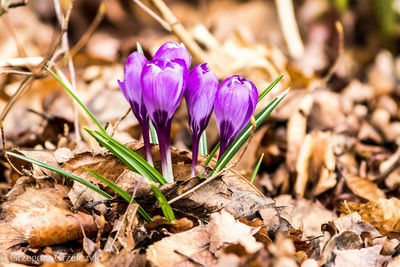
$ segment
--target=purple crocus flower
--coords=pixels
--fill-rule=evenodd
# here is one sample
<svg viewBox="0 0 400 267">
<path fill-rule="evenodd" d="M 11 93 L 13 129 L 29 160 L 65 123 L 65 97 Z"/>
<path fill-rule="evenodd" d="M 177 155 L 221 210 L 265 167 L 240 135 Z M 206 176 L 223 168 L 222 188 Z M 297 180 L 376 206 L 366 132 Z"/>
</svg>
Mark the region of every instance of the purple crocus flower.
<svg viewBox="0 0 400 267">
<path fill-rule="evenodd" d="M 238 75 L 235 75 L 228 78 L 223 81 L 217 95 L 214 106 L 216 119 L 219 126 L 220 136 L 220 149 L 219 158 L 223 155 L 227 148 L 249 121 L 255 109 L 258 99 L 258 91 L 254 84 L 250 81 Z"/>
<path fill-rule="evenodd" d="M 183 60 L 179 59 L 173 61 L 166 59 L 158 58 L 150 61 L 144 66 L 141 76 L 141 83 L 143 90 L 143 99 L 151 120 L 156 130 L 159 142 L 162 168 L 164 178 L 169 182 L 173 181 L 172 165 L 170 149 L 170 139 L 171 119 L 179 104 L 184 91 L 184 81 L 187 76 L 187 70 L 186 65 Z"/>
<path fill-rule="evenodd" d="M 123 81 L 118 80 L 119 85 L 122 92 L 124 96 L 129 103 L 131 107 L 133 113 L 137 119 L 141 127 L 143 136 L 144 145 L 146 153 L 147 160 L 150 165 L 153 165 L 149 135 L 149 118 L 147 110 L 144 104 L 142 96 L 143 92 L 141 84 L 141 73 L 144 66 L 147 62 L 146 57 L 142 54 L 138 52 L 133 52 L 127 59 L 124 68 L 124 76 L 125 80 Z"/>
<path fill-rule="evenodd" d="M 190 68 L 191 62 L 191 58 L 184 44 L 182 43 L 171 42 L 167 42 L 161 46 L 157 51 L 154 56 L 153 59 L 169 59 L 167 60 L 182 59 L 185 63 L 188 71 Z"/>
<path fill-rule="evenodd" d="M 189 125 L 192 132 L 193 147 L 192 150 L 192 177 L 195 176 L 195 168 L 197 164 L 198 154 L 198 148 L 201 135 L 208 125 L 212 112 L 217 91 L 219 87 L 219 82 L 216 76 L 207 68 L 206 63 L 202 63 L 193 68 L 189 75 L 186 85 L 185 97 L 189 116 Z"/>
</svg>

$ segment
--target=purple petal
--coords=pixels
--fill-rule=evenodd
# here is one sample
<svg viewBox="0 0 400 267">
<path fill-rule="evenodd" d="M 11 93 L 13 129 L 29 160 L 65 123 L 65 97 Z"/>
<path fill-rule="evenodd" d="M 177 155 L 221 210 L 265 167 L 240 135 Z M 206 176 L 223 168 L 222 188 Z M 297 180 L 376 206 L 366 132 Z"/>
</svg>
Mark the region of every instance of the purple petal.
<svg viewBox="0 0 400 267">
<path fill-rule="evenodd" d="M 184 61 L 188 70 L 190 69 L 191 62 L 191 58 L 184 44 L 182 43 L 171 42 L 167 42 L 161 46 L 157 51 L 154 56 L 153 59 L 166 59 L 170 60 L 179 59 L 185 60 Z"/>
<path fill-rule="evenodd" d="M 198 65 L 192 69 L 188 78 L 187 82 L 187 86 L 185 92 L 185 97 L 188 111 L 189 115 L 189 123 L 193 134 L 198 134 L 202 132 L 206 127 L 210 119 L 213 108 L 216 95 L 219 88 L 219 83 L 217 77 L 207 68 L 206 63 Z"/>
<path fill-rule="evenodd" d="M 163 59 L 150 60 L 143 68 L 141 79 L 141 83 L 143 90 L 143 100 L 151 119 L 157 127 L 164 127 L 171 118 L 178 106 L 184 91 L 184 80 L 185 72 L 187 72 L 186 67 L 176 62 Z"/>
<path fill-rule="evenodd" d="M 124 96 L 130 104 L 133 112 L 139 121 L 144 120 L 147 115 L 146 109 L 143 103 L 142 96 L 141 78 L 141 74 L 143 67 L 147 62 L 147 59 L 141 53 L 137 52 L 133 52 L 127 59 L 124 68 L 124 74 L 125 78 L 124 82 L 118 81 L 122 92 Z"/>
<path fill-rule="evenodd" d="M 221 149 L 224 145 L 225 149 L 241 131 L 249 121 L 255 109 L 257 103 L 258 95 L 257 89 L 252 82 L 240 76 L 236 75 L 224 80 L 217 94 L 214 107 L 216 119 L 219 126 L 221 139 Z"/>
</svg>

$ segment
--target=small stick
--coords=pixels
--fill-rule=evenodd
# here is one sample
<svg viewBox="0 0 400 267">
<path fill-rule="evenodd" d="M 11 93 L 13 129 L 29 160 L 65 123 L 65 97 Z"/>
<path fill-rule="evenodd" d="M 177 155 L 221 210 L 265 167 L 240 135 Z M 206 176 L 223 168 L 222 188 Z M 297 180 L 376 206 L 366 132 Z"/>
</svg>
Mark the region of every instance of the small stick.
<svg viewBox="0 0 400 267">
<path fill-rule="evenodd" d="M 21 75 L 25 75 L 29 76 L 34 74 L 32 72 L 28 72 L 13 70 L 2 70 L 1 72 L 0 70 L 0 75 L 3 74 L 12 74 Z"/>
<path fill-rule="evenodd" d="M 179 251 L 175 249 L 174 252 L 175 253 L 185 258 L 190 262 L 196 265 L 202 266 L 206 266 L 202 264 L 191 257 L 190 257 Z"/>
<path fill-rule="evenodd" d="M 62 50 L 65 56 L 68 60 L 68 66 L 71 82 L 71 88 L 72 92 L 76 93 L 76 83 L 75 70 L 71 55 L 70 54 L 69 49 L 68 36 L 68 32 L 64 31 L 62 35 Z M 57 17 L 60 24 L 62 28 L 67 28 L 69 20 L 64 17 L 61 10 L 60 2 L 58 2 L 62 0 L 53 0 L 53 2 Z M 76 142 L 78 143 L 82 140 L 79 129 L 80 129 L 79 125 L 78 114 L 77 104 L 74 100 L 73 104 L 74 122 L 74 127 Z M 70 5 L 69 5 L 67 13 L 71 12 L 73 5 L 73 1 L 70 1 Z"/>
<path fill-rule="evenodd" d="M 170 32 L 172 31 L 172 30 L 169 24 L 163 19 L 154 12 L 140 1 L 141 0 L 133 0 L 134 4 L 135 3 L 144 11 L 154 19 L 161 24 L 162 27 L 166 30 Z"/>
<path fill-rule="evenodd" d="M 112 128 L 112 130 L 110 136 L 113 137 L 115 132 L 115 131 L 119 125 L 121 121 L 125 119 L 130 112 L 131 110 L 131 108 L 128 108 L 128 109 L 122 117 L 117 120 L 117 121 Z"/>
<path fill-rule="evenodd" d="M 6 13 L 7 13 L 9 9 L 27 5 L 28 4 L 28 0 L 24 0 L 17 2 L 1 1 L 0 10 L 0 16 L 1 16 Z"/>
<path fill-rule="evenodd" d="M 6 160 L 10 165 L 12 169 L 20 175 L 23 176 L 24 174 L 17 169 L 12 163 L 9 158 L 6 152 L 5 132 L 4 129 L 4 122 L 2 121 L 0 121 L 1 136 L 2 140 L 2 151 Z"/>
<path fill-rule="evenodd" d="M 201 183 L 194 187 L 182 194 L 168 201 L 169 204 L 171 204 L 183 198 L 192 193 L 201 187 L 205 185 L 210 182 L 217 177 L 221 175 L 220 174 L 228 170 L 229 170 L 229 168 L 225 168 L 220 171 L 212 176 Z"/>
</svg>

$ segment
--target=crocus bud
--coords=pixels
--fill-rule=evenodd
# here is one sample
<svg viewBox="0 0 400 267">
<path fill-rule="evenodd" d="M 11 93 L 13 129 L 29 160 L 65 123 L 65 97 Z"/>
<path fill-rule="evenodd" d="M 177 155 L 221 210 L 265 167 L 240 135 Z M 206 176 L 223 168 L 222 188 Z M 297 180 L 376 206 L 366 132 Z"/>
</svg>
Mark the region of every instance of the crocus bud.
<svg viewBox="0 0 400 267">
<path fill-rule="evenodd" d="M 166 59 L 171 60 L 178 59 L 182 59 L 185 63 L 188 70 L 190 69 L 191 62 L 191 58 L 184 44 L 182 42 L 181 44 L 174 42 L 167 42 L 161 46 L 157 51 L 154 56 L 153 59 Z"/>
<path fill-rule="evenodd" d="M 249 121 L 255 109 L 258 98 L 258 91 L 254 84 L 250 81 L 238 75 L 235 75 L 228 78 L 223 81 L 217 95 L 214 106 L 216 119 L 219 126 L 220 136 L 220 150 L 219 157 L 221 157 L 227 148 Z"/>
<path fill-rule="evenodd" d="M 171 119 L 179 104 L 184 91 L 184 80 L 187 76 L 187 70 L 186 66 L 182 60 L 177 60 L 171 61 L 167 59 L 153 59 L 144 66 L 141 77 L 141 83 L 143 90 L 143 99 L 151 120 L 156 130 L 159 142 L 162 168 L 164 178 L 168 181 L 173 182 L 172 164 L 170 150 L 170 137 Z"/>
<path fill-rule="evenodd" d="M 193 147 L 192 150 L 192 176 L 195 176 L 195 168 L 197 164 L 198 151 L 199 141 L 202 133 L 206 128 L 209 122 L 212 112 L 216 95 L 219 87 L 219 82 L 216 76 L 207 68 L 206 63 L 202 63 L 192 69 L 188 77 L 186 85 L 185 97 L 189 116 L 189 125 L 192 132 Z"/>
<path fill-rule="evenodd" d="M 124 68 L 124 81 L 118 80 L 119 85 L 122 92 L 124 96 L 129 103 L 131 107 L 133 113 L 137 119 L 141 127 L 142 131 L 147 160 L 149 164 L 153 164 L 152 160 L 151 151 L 150 141 L 149 136 L 149 116 L 143 101 L 142 93 L 141 78 L 141 74 L 143 67 L 147 62 L 147 60 L 144 55 L 138 52 L 133 52 L 127 59 Z"/>
</svg>

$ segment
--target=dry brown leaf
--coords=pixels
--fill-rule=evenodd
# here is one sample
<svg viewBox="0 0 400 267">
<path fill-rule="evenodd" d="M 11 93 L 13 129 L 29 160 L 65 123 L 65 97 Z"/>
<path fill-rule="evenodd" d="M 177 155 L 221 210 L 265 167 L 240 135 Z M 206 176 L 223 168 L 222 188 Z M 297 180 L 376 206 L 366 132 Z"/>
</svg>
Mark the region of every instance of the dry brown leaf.
<svg viewBox="0 0 400 267">
<path fill-rule="evenodd" d="M 147 260 L 152 264 L 156 266 L 172 266 L 170 267 L 179 266 L 196 266 L 198 265 L 191 262 L 186 258 L 188 257 L 204 265 L 210 265 L 215 263 L 215 259 L 211 253 L 207 248 L 210 242 L 210 234 L 206 226 L 198 226 L 188 231 L 180 233 L 164 238 L 148 247 L 146 253 Z"/>
<path fill-rule="evenodd" d="M 53 244 L 57 244 L 77 239 L 82 238 L 82 233 L 77 220 L 81 223 L 87 235 L 94 235 L 97 231 L 97 227 L 92 216 L 81 212 L 72 213 L 70 204 L 64 199 L 69 189 L 65 186 L 61 185 L 55 185 L 54 188 L 41 188 L 37 189 L 29 187 L 21 194 L 9 194 L 7 201 L 2 204 L 2 217 L 7 219 L 2 222 L 9 224 L 14 230 L 22 235 L 26 241 L 33 247 L 39 247 Z M 68 217 L 65 215 L 73 215 L 77 218 Z"/>
<path fill-rule="evenodd" d="M 339 125 L 344 124 L 346 118 L 345 115 L 346 108 L 346 104 L 352 104 L 348 100 L 342 97 L 338 94 L 330 91 L 322 90 L 314 92 L 314 101 L 309 118 L 309 127 L 314 130 L 324 131 L 328 129 L 333 129 Z"/>
<path fill-rule="evenodd" d="M 296 110 L 292 114 L 289 119 L 287 126 L 287 144 L 286 163 L 290 171 L 294 172 L 296 168 L 296 163 L 300 149 L 306 135 L 307 123 L 307 118 L 310 113 L 313 103 L 314 99 L 313 95 L 309 94 L 302 98 L 297 106 Z"/>
<path fill-rule="evenodd" d="M 312 191 L 312 195 L 315 196 L 322 193 L 336 185 L 336 175 L 334 171 L 336 162 L 333 149 L 333 142 L 331 133 L 327 132 L 321 132 L 317 131 L 307 135 L 302 145 L 296 165 L 297 176 L 294 188 L 296 195 L 303 196 L 306 192 L 307 183 L 312 183 L 316 184 Z"/>
<path fill-rule="evenodd" d="M 335 214 L 331 211 L 327 209 L 319 202 L 314 202 L 310 200 L 299 198 L 301 199 L 293 199 L 288 195 L 281 195 L 275 199 L 277 206 L 292 206 L 290 214 L 291 218 L 292 226 L 296 229 L 302 229 L 305 236 L 321 236 L 321 225 L 336 218 Z"/>
<path fill-rule="evenodd" d="M 264 196 L 245 179 L 233 173 L 229 172 L 221 177 L 214 179 L 210 182 L 199 188 L 187 196 L 173 203 L 172 206 L 176 210 L 184 212 L 188 215 L 208 221 L 211 213 L 219 211 L 223 209 L 231 214 L 236 218 L 240 218 L 254 215 L 259 209 L 266 207 L 272 207 L 274 202 L 271 198 Z M 196 177 L 163 191 L 166 198 L 170 200 L 189 190 L 205 180 Z"/>
<path fill-rule="evenodd" d="M 255 238 L 251 235 L 252 227 L 246 225 L 242 223 L 235 221 L 235 218 L 224 210 L 222 210 L 221 213 L 215 213 L 211 215 L 211 220 L 208 225 L 208 229 L 210 237 L 210 248 L 209 248 L 212 253 L 217 253 L 221 246 L 226 243 L 239 244 L 243 246 L 248 253 L 254 253 L 263 247 L 262 243 L 257 242 Z"/>
<path fill-rule="evenodd" d="M 363 199 L 370 201 L 376 201 L 381 198 L 385 198 L 385 193 L 374 183 L 364 178 L 358 176 L 352 175 L 346 175 L 345 178 L 346 184 L 353 193 L 357 196 Z"/>
<path fill-rule="evenodd" d="M 400 214 L 397 212 L 400 208 L 400 200 L 396 198 L 384 199 L 381 198 L 373 202 L 371 201 L 367 203 L 352 207 L 350 204 L 349 207 L 351 211 L 357 211 L 360 215 L 363 220 L 370 223 L 379 230 L 382 235 L 386 235 L 392 232 L 400 232 Z M 347 210 L 342 208 L 341 211 L 345 211 Z"/>
</svg>

